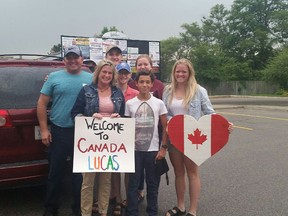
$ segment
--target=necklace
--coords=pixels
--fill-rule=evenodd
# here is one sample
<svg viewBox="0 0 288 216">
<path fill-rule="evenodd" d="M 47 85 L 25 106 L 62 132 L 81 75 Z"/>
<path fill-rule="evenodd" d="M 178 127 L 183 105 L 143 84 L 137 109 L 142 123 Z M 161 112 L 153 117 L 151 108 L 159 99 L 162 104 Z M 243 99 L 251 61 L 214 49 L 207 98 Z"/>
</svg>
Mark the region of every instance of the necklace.
<svg viewBox="0 0 288 216">
<path fill-rule="evenodd" d="M 110 86 L 107 87 L 102 89 L 101 90 L 98 86 L 98 88 L 100 92 L 104 92 L 110 88 Z"/>
</svg>

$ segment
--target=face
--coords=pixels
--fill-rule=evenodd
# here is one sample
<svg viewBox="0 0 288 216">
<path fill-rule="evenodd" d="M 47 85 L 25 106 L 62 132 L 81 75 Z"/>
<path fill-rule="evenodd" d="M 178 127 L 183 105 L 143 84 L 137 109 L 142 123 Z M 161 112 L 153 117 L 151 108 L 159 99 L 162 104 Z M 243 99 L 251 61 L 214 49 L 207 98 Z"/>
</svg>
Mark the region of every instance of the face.
<svg viewBox="0 0 288 216">
<path fill-rule="evenodd" d="M 145 71 L 149 71 L 153 68 L 152 67 L 148 59 L 146 58 L 142 58 L 138 59 L 136 67 L 137 72 L 138 71 L 145 70 Z"/>
<path fill-rule="evenodd" d="M 145 94 L 150 93 L 150 92 L 151 87 L 152 89 L 153 83 L 150 76 L 148 75 L 141 75 L 139 78 L 138 82 L 136 82 L 136 86 L 137 86 L 140 93 Z"/>
<path fill-rule="evenodd" d="M 174 76 L 177 83 L 186 83 L 188 81 L 189 75 L 189 70 L 187 66 L 188 65 L 182 64 L 178 64 L 175 69 Z"/>
<path fill-rule="evenodd" d="M 127 72 L 129 71 L 124 70 L 120 70 L 118 73 L 118 83 L 123 84 L 124 84 L 128 83 L 131 78 L 131 73 Z"/>
<path fill-rule="evenodd" d="M 82 57 L 77 55 L 73 53 L 69 53 L 64 59 L 64 61 L 66 68 L 69 73 L 77 73 L 81 71 L 81 68 L 83 63 L 83 59 Z"/>
<path fill-rule="evenodd" d="M 107 65 L 105 65 L 100 72 L 98 78 L 98 84 L 107 85 L 109 85 L 111 82 L 113 78 L 113 72 L 111 66 Z"/>
<path fill-rule="evenodd" d="M 106 58 L 107 59 L 113 62 L 114 65 L 116 65 L 120 63 L 121 63 L 122 57 L 121 53 L 117 50 L 113 50 L 113 49 L 107 53 Z"/>
</svg>

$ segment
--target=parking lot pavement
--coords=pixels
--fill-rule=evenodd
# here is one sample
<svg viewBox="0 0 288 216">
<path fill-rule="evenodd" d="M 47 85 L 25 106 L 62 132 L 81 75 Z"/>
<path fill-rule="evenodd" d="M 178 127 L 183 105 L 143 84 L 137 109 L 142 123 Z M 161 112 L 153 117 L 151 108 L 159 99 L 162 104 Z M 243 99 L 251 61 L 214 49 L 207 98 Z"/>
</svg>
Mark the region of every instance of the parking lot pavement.
<svg viewBox="0 0 288 216">
<path fill-rule="evenodd" d="M 249 106 L 245 108 L 233 105 L 232 107 L 224 105 L 225 109 L 215 110 L 230 121 L 234 123 L 235 127 L 234 131 L 231 135 L 228 143 L 222 150 L 202 164 L 200 168 L 202 188 L 197 216 L 240 216 L 244 215 L 255 216 L 288 216 L 287 196 L 288 172 L 287 166 L 288 160 L 287 154 L 288 148 L 286 135 L 288 126 L 288 112 L 281 109 L 274 111 L 270 109 L 260 109 L 256 107 Z M 166 210 L 173 207 L 176 203 L 176 196 L 174 188 L 173 168 L 170 166 L 171 170 L 169 171 L 170 181 L 170 186 L 165 185 L 163 176 L 159 194 L 159 215 L 165 215 Z M 186 206 L 188 206 L 188 195 L 186 192 Z M 144 216 L 145 203 L 143 203 L 142 212 Z"/>
<path fill-rule="evenodd" d="M 203 164 L 202 170 L 202 194 L 199 207 L 199 215 L 247 215 L 251 216 L 262 215 L 287 215 L 288 211 L 288 207 L 285 203 L 288 201 L 287 194 L 288 190 L 286 186 L 288 182 L 287 177 L 288 173 L 287 164 L 288 160 L 287 153 L 288 149 L 286 136 L 288 125 L 288 112 L 279 110 L 275 111 L 246 108 L 244 109 L 226 109 L 218 112 L 235 124 L 235 129 L 227 146 L 223 150 Z"/>
<path fill-rule="evenodd" d="M 287 155 L 288 149 L 287 140 L 288 114 L 285 110 L 255 109 L 250 107 L 240 108 L 227 108 L 215 110 L 230 121 L 234 123 L 235 127 L 234 131 L 230 136 L 228 144 L 219 152 L 200 166 L 201 180 L 202 188 L 197 216 L 241 216 L 245 215 L 252 216 L 287 216 L 288 212 L 288 177 L 288 168 L 287 170 L 288 159 Z M 0 216 L 18 215 L 35 216 L 41 215 L 44 193 L 38 188 L 31 188 L 18 190 L 0 191 Z M 167 186 L 163 175 L 159 192 L 159 215 L 165 215 L 165 212 L 176 204 L 176 196 L 174 186 L 174 180 L 173 169 L 170 163 L 170 169 L 169 174 L 170 184 Z M 62 198 L 61 215 L 65 216 L 69 214 L 70 196 L 69 188 L 66 184 L 67 189 Z M 139 215 L 145 215 L 146 200 L 140 206 L 140 211 Z M 188 195 L 186 192 L 186 205 L 188 208 Z"/>
</svg>

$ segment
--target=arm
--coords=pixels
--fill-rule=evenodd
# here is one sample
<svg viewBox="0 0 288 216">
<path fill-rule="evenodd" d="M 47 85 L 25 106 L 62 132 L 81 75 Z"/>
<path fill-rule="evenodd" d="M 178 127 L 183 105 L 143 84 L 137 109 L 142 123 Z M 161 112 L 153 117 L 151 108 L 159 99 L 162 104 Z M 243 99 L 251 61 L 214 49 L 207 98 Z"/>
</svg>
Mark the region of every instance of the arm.
<svg viewBox="0 0 288 216">
<path fill-rule="evenodd" d="M 167 108 L 168 114 L 167 112 L 167 116 L 168 122 L 173 116 L 168 106 L 168 100 L 169 96 L 168 89 L 164 89 L 166 90 L 163 92 L 163 98 L 162 99 L 164 103 L 166 108 Z"/>
<path fill-rule="evenodd" d="M 206 114 L 210 114 L 215 113 L 214 109 L 213 108 L 209 98 L 206 90 L 203 88 L 201 100 L 201 108 L 203 113 Z M 228 129 L 229 133 L 232 133 L 234 128 L 234 127 L 233 123 L 229 122 L 229 126 Z"/>
<path fill-rule="evenodd" d="M 206 89 L 202 88 L 204 87 L 198 87 L 202 89 L 198 89 L 200 90 L 201 98 L 201 108 L 202 112 L 206 115 L 206 114 L 210 114 L 215 113 L 214 109 L 213 108 L 207 93 Z"/>
<path fill-rule="evenodd" d="M 76 116 L 80 116 L 84 115 L 85 101 L 85 93 L 84 88 L 82 88 L 79 93 L 73 107 L 71 111 L 71 118 L 74 120 Z"/>
<path fill-rule="evenodd" d="M 42 143 L 47 146 L 52 142 L 52 136 L 49 130 L 48 131 L 47 116 L 47 106 L 50 100 L 50 96 L 44 95 L 45 94 L 40 94 L 37 105 L 37 114 L 41 132 Z"/>
<path fill-rule="evenodd" d="M 159 99 L 161 99 L 162 101 L 164 89 L 165 88 L 164 84 L 160 81 L 161 85 L 159 85 Z"/>
<path fill-rule="evenodd" d="M 165 157 L 167 150 L 167 139 L 168 141 L 166 126 L 167 128 L 167 119 L 166 114 L 164 114 L 160 116 L 160 119 L 162 127 L 162 140 L 161 144 L 160 149 L 156 157 L 156 160 L 159 160 Z"/>
<path fill-rule="evenodd" d="M 122 93 L 123 98 L 120 109 L 119 113 L 121 117 L 123 117 L 125 112 L 125 99 L 123 94 Z"/>
</svg>

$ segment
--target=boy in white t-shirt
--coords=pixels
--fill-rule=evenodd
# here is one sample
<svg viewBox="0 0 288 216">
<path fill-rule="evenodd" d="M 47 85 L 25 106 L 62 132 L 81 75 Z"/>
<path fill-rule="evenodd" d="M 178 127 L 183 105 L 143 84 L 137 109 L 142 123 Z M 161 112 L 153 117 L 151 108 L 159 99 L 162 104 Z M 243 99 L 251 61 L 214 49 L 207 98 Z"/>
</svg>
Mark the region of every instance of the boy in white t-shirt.
<svg viewBox="0 0 288 216">
<path fill-rule="evenodd" d="M 154 77 L 153 72 L 141 71 L 137 73 L 135 81 L 139 91 L 138 96 L 126 102 L 125 115 L 134 118 L 136 123 L 135 144 L 135 173 L 131 173 L 129 176 L 128 190 L 127 195 L 128 203 L 126 216 L 134 216 L 138 215 L 138 190 L 141 174 L 145 168 L 146 177 L 145 175 L 147 186 L 147 207 L 146 211 L 149 216 L 157 216 L 158 206 L 158 191 L 160 180 L 160 176 L 156 174 L 155 161 L 161 159 L 165 156 L 167 149 L 167 134 L 166 130 L 167 122 L 166 116 L 167 110 L 162 100 L 155 98 L 150 92 L 151 87 L 153 86 Z M 162 143 L 159 148 L 158 124 L 159 118 L 163 127 L 163 132 Z"/>
</svg>

